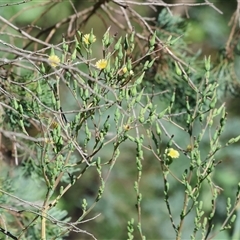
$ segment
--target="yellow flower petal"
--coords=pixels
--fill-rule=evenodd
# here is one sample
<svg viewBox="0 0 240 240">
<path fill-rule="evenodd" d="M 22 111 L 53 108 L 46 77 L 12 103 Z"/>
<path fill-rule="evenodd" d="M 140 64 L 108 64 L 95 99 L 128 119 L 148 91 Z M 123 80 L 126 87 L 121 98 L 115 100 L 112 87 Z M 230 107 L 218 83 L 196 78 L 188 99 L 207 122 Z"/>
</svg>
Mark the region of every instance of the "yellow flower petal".
<svg viewBox="0 0 240 240">
<path fill-rule="evenodd" d="M 168 151 L 166 153 L 168 154 L 166 155 L 172 158 L 179 158 L 180 155 L 178 151 L 173 149 L 174 148 L 170 148 L 166 150 Z"/>
<path fill-rule="evenodd" d="M 107 66 L 107 62 L 108 64 L 107 60 L 103 59 L 99 59 L 101 60 L 97 61 L 95 66 L 100 70 L 105 69 Z"/>
<path fill-rule="evenodd" d="M 48 59 L 49 61 L 51 66 L 55 68 L 60 62 L 60 61 L 59 57 L 55 55 L 51 55 L 51 57 L 50 55 Z"/>
<path fill-rule="evenodd" d="M 96 36 L 92 34 L 92 37 L 90 34 L 86 34 L 83 36 L 83 40 L 86 45 L 88 45 L 95 42 L 96 40 Z"/>
<path fill-rule="evenodd" d="M 128 71 L 126 66 L 125 65 L 122 69 L 123 73 L 126 73 Z"/>
</svg>

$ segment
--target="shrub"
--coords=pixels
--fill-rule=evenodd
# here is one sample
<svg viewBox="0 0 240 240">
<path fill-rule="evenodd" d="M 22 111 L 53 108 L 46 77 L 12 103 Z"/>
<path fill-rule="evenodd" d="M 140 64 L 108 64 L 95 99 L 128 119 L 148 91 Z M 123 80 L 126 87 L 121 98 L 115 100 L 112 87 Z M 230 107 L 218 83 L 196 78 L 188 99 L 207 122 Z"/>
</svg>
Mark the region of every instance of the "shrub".
<svg viewBox="0 0 240 240">
<path fill-rule="evenodd" d="M 174 4 L 142 2 L 102 1 L 87 4 L 77 3 L 74 8 L 72 1 L 35 3 L 31 1 L 2 4 L 1 9 L 11 9 L 13 16 L 6 12 L 0 19 L 3 24 L 1 31 L 3 37 L 1 41 L 1 109 L 1 172 L 0 183 L 1 238 L 8 237 L 12 239 L 65 239 L 69 238 L 140 239 L 188 239 L 212 239 L 220 236 L 226 239 L 238 238 L 238 209 L 240 185 L 239 180 L 224 163 L 228 157 L 236 158 L 236 143 L 240 138 L 239 133 L 229 131 L 224 94 L 231 92 L 238 96 L 237 72 L 235 68 L 235 51 L 238 47 L 237 30 L 238 9 L 233 16 L 230 34 L 224 50 L 215 56 L 195 52 L 189 43 L 195 36 L 189 26 L 195 22 L 172 14 Z M 196 14 L 201 7 L 220 14 L 220 10 L 210 2 L 179 5 Z M 145 17 L 144 5 L 157 11 L 158 17 Z M 104 34 L 97 28 L 102 26 L 96 19 L 97 17 L 106 25 Z M 61 10 L 63 16 L 55 15 L 56 23 L 51 22 L 55 13 Z M 69 5 L 75 12 L 69 13 Z M 84 9 L 78 12 L 77 7 Z M 114 35 L 116 28 L 119 33 Z"/>
</svg>

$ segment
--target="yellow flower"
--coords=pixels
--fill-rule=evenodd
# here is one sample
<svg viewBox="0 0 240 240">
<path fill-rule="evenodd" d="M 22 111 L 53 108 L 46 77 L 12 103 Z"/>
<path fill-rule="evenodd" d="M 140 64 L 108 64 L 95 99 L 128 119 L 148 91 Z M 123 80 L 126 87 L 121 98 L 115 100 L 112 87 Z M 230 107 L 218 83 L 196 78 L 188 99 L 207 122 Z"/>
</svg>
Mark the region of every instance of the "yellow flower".
<svg viewBox="0 0 240 240">
<path fill-rule="evenodd" d="M 60 61 L 59 57 L 55 55 L 51 55 L 51 57 L 50 55 L 48 59 L 49 61 L 51 66 L 55 68 L 60 62 Z"/>
<path fill-rule="evenodd" d="M 166 149 L 166 152 L 167 156 L 171 157 L 172 158 L 178 158 L 180 154 L 179 153 L 178 151 L 173 149 L 174 148 L 168 148 L 170 149 Z"/>
<path fill-rule="evenodd" d="M 131 69 L 129 72 L 126 66 L 124 66 L 124 68 L 123 66 L 119 72 L 121 76 L 122 75 L 128 72 L 131 77 L 132 75 L 133 77 L 134 73 Z"/>
<path fill-rule="evenodd" d="M 96 36 L 92 34 L 93 35 L 87 34 L 86 33 L 83 37 L 83 40 L 86 45 L 88 45 L 95 42 L 96 40 Z M 91 35 L 91 39 L 90 37 Z"/>
<path fill-rule="evenodd" d="M 130 125 L 126 124 L 127 125 L 123 125 L 124 132 L 125 131 L 129 131 L 130 129 Z"/>
<path fill-rule="evenodd" d="M 99 59 L 101 60 L 97 61 L 95 66 L 100 70 L 105 69 L 107 66 L 107 62 L 108 64 L 107 60 L 103 59 Z"/>
<path fill-rule="evenodd" d="M 126 66 L 125 65 L 122 69 L 122 70 L 124 74 L 128 71 Z"/>
</svg>

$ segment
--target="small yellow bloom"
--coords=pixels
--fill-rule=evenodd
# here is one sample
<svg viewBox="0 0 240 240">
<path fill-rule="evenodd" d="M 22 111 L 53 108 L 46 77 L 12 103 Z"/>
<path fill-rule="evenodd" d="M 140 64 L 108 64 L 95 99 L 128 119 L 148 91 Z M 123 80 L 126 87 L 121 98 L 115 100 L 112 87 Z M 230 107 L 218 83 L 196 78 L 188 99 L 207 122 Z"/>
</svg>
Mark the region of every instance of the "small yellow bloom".
<svg viewBox="0 0 240 240">
<path fill-rule="evenodd" d="M 107 66 L 107 62 L 108 64 L 107 60 L 103 59 L 99 59 L 101 60 L 97 61 L 95 66 L 100 70 L 105 69 Z"/>
<path fill-rule="evenodd" d="M 125 131 L 129 131 L 130 129 L 130 125 L 126 124 L 127 125 L 123 125 L 124 132 Z"/>
<path fill-rule="evenodd" d="M 122 71 L 124 74 L 128 71 L 126 66 L 125 65 L 122 69 Z"/>
<path fill-rule="evenodd" d="M 179 154 L 180 155 L 178 151 L 173 149 L 174 148 L 170 148 L 166 150 L 167 156 L 171 157 L 172 158 L 179 158 Z"/>
<path fill-rule="evenodd" d="M 49 61 L 51 66 L 55 68 L 60 62 L 60 60 L 58 56 L 56 55 L 51 55 L 51 57 L 50 55 L 48 59 Z"/>
<path fill-rule="evenodd" d="M 95 42 L 96 40 L 96 36 L 92 34 L 91 38 L 90 39 L 90 34 L 86 34 L 83 36 L 83 40 L 86 45 L 88 45 Z"/>
<path fill-rule="evenodd" d="M 121 67 L 120 74 L 121 75 L 122 75 L 128 72 L 131 77 L 132 75 L 133 77 L 134 73 L 131 69 L 129 72 L 127 68 L 125 65 L 122 69 Z"/>
</svg>

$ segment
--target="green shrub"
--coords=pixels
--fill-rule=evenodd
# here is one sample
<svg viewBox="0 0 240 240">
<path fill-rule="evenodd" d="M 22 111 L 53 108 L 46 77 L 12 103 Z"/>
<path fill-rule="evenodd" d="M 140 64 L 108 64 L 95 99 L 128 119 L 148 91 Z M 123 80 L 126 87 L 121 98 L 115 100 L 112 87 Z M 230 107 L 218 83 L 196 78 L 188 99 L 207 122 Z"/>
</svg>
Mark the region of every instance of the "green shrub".
<svg viewBox="0 0 240 240">
<path fill-rule="evenodd" d="M 145 18 L 143 8 L 120 1 L 97 1 L 87 4 L 61 2 L 47 1 L 37 6 L 31 0 L 1 5 L 4 10 L 11 6 L 15 15 L 11 18 L 7 13 L 0 17 L 2 23 L 1 58 L 0 76 L 1 80 L 0 126 L 1 140 L 0 211 L 0 238 L 21 239 L 169 239 L 213 239 L 218 236 L 227 239 L 237 239 L 239 235 L 238 211 L 240 188 L 238 176 L 237 149 L 236 145 L 240 138 L 237 125 L 231 130 L 236 122 L 233 117 L 227 122 L 226 96 L 239 93 L 236 67 L 238 43 L 236 35 L 238 11 L 234 16 L 230 34 L 225 46 L 225 51 L 219 51 L 217 56 L 196 51 L 188 41 L 195 40 L 191 26 L 195 26 L 193 20 L 171 14 L 170 5 L 158 3 L 162 8 L 156 18 Z M 199 5 L 194 3 L 195 9 L 185 6 L 193 16 L 202 13 Z M 56 15 L 56 23 L 50 21 L 55 15 L 50 9 L 63 10 L 63 19 Z M 218 9 L 206 1 L 204 8 L 219 13 Z M 99 30 L 101 26 L 98 16 L 106 26 L 104 34 Z M 231 157 L 232 168 L 226 165 Z M 200 26 L 193 31 L 202 31 Z M 119 35 L 114 33 L 118 27 Z M 31 23 L 25 28 L 25 22 Z M 78 12 L 77 7 L 84 9 Z"/>
</svg>

